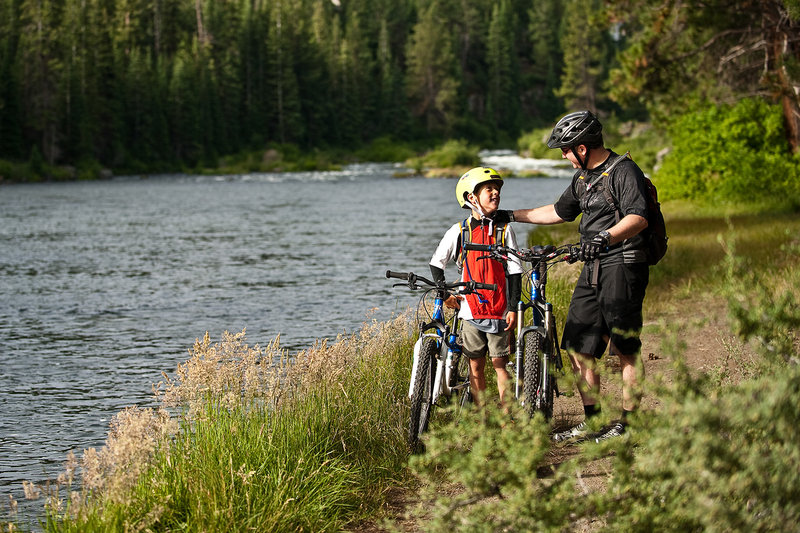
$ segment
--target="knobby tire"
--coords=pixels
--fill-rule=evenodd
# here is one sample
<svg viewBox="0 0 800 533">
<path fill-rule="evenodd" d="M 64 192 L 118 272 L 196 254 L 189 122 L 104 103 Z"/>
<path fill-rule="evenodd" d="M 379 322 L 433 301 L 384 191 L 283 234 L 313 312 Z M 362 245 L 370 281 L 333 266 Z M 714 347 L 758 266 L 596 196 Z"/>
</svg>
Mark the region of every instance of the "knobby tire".
<svg viewBox="0 0 800 533">
<path fill-rule="evenodd" d="M 457 375 L 457 383 L 460 385 L 467 381 L 468 384 L 469 374 L 469 359 L 465 354 L 460 354 L 456 369 Z M 459 414 L 463 410 L 472 402 L 472 396 L 469 385 L 460 389 L 457 395 L 458 401 L 458 410 Z"/>
<path fill-rule="evenodd" d="M 524 357 L 523 395 L 525 410 L 530 417 L 541 411 L 548 421 L 552 417 L 553 401 L 553 390 L 552 381 L 544 394 L 543 379 L 551 380 L 551 376 L 543 376 L 543 362 L 544 354 L 543 350 L 544 340 L 540 333 L 531 331 L 525 335 L 523 345 Z"/>
<path fill-rule="evenodd" d="M 436 338 L 430 337 L 424 339 L 419 352 L 418 366 L 412 393 L 408 437 L 408 442 L 412 452 L 421 451 L 420 435 L 427 430 L 432 408 L 432 392 L 434 376 L 434 366 L 437 360 L 436 356 L 438 352 Z"/>
</svg>

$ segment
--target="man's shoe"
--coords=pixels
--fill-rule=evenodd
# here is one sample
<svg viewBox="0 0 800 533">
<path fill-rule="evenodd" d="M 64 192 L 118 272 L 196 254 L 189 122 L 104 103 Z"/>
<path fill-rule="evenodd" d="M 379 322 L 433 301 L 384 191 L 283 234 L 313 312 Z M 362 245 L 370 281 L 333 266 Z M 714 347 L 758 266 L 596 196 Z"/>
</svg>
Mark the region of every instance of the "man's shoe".
<svg viewBox="0 0 800 533">
<path fill-rule="evenodd" d="M 552 440 L 556 442 L 564 442 L 569 440 L 583 438 L 588 434 L 588 427 L 585 420 L 577 425 L 569 429 L 552 435 Z"/>
<path fill-rule="evenodd" d="M 622 436 L 625 432 L 625 427 L 621 422 L 616 422 L 605 428 L 595 435 L 593 436 L 593 440 L 597 443 L 608 439 Z"/>
</svg>

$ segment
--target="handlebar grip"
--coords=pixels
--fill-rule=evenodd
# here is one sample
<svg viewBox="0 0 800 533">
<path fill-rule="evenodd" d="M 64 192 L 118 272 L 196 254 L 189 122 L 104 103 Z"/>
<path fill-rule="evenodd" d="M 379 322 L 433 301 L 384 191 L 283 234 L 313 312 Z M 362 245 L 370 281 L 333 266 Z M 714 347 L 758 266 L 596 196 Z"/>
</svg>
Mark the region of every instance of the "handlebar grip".
<svg viewBox="0 0 800 533">
<path fill-rule="evenodd" d="M 579 261 L 579 253 L 580 247 L 577 245 L 569 245 L 569 249 L 567 254 L 564 259 L 568 264 L 572 264 Z"/>
<path fill-rule="evenodd" d="M 464 248 L 466 250 L 479 251 L 490 252 L 492 249 L 492 245 L 486 244 L 465 243 Z"/>
<path fill-rule="evenodd" d="M 394 272 L 390 270 L 387 270 L 385 274 L 386 278 L 393 278 L 405 280 L 408 280 L 410 274 L 406 273 L 398 272 Z"/>
<path fill-rule="evenodd" d="M 497 290 L 497 285 L 495 284 L 490 284 L 475 282 L 475 285 L 476 289 L 486 290 L 493 291 Z"/>
</svg>

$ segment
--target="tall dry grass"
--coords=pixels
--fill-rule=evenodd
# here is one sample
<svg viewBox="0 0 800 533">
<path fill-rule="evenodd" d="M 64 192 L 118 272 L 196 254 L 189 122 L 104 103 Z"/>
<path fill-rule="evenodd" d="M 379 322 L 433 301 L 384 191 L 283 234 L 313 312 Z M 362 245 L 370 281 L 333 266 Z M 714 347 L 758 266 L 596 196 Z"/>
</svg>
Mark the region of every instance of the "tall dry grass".
<svg viewBox="0 0 800 533">
<path fill-rule="evenodd" d="M 407 313 L 387 322 L 367 321 L 357 333 L 318 343 L 293 355 L 281 348 L 279 337 L 264 347 L 247 345 L 245 331 L 225 334 L 214 343 L 208 333 L 189 350 L 189 359 L 153 387 L 158 408 L 131 407 L 114 416 L 103 448 L 85 450 L 80 459 L 72 456 L 65 474 L 51 487 L 28 486 L 30 495 L 46 494 L 46 529 L 50 531 L 149 531 L 182 529 L 187 531 L 274 530 L 334 531 L 375 511 L 392 484 L 405 477 L 407 453 L 404 440 L 405 398 L 412 340 L 411 317 Z"/>
</svg>

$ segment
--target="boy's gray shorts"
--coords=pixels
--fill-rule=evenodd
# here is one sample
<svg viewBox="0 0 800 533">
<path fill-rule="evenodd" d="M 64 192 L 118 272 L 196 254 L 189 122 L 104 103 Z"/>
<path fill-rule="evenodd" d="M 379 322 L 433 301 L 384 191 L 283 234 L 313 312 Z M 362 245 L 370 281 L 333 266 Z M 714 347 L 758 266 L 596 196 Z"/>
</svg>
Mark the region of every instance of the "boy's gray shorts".
<svg viewBox="0 0 800 533">
<path fill-rule="evenodd" d="M 461 331 L 463 353 L 471 359 L 485 357 L 488 353 L 491 358 L 509 357 L 510 353 L 509 346 L 509 332 L 502 330 L 494 334 L 488 334 L 478 329 L 466 320 L 462 321 L 462 333 Z"/>
</svg>

